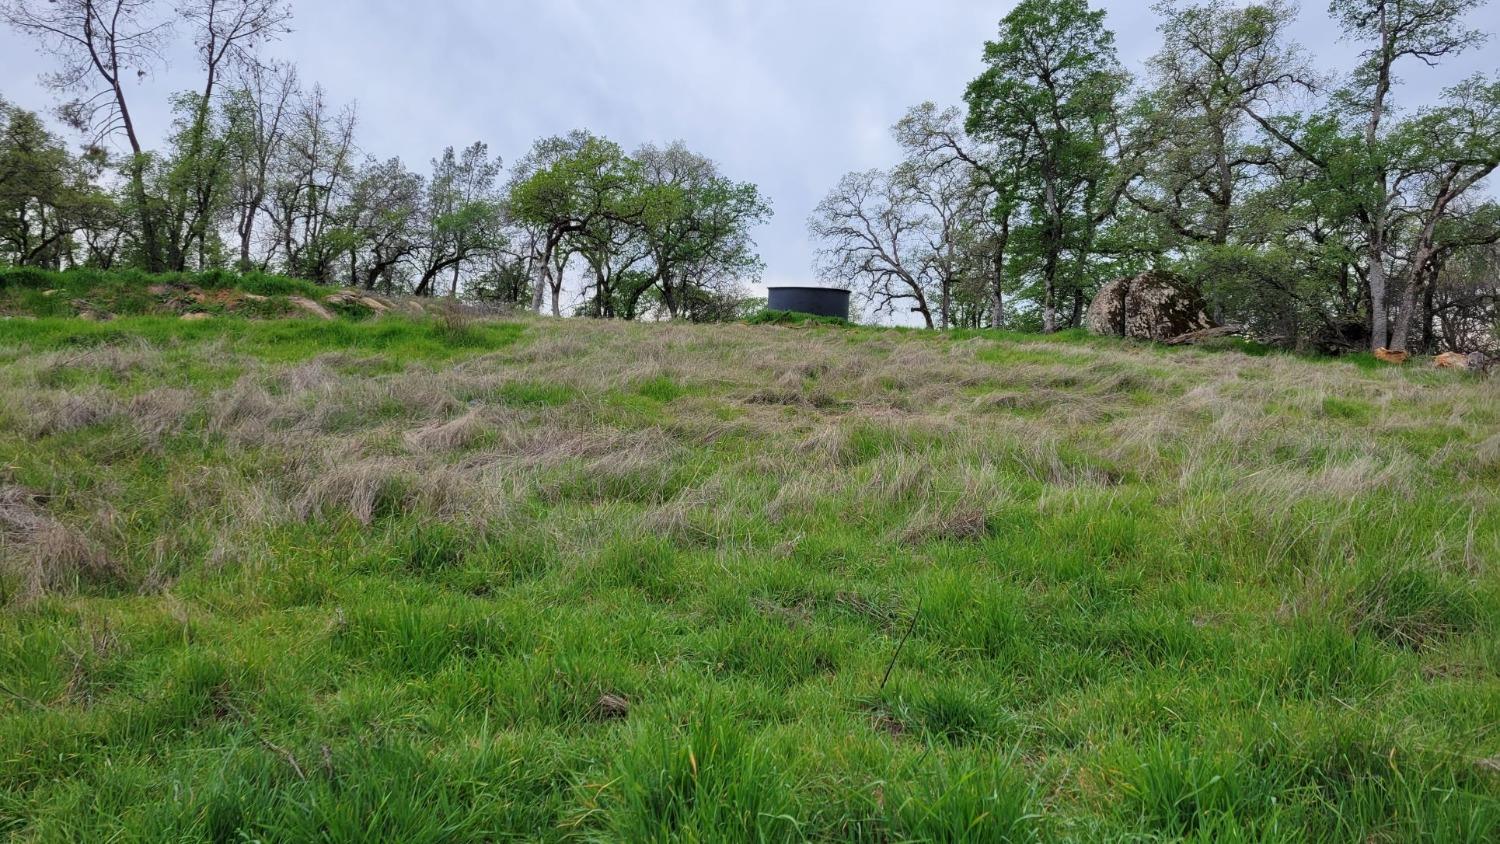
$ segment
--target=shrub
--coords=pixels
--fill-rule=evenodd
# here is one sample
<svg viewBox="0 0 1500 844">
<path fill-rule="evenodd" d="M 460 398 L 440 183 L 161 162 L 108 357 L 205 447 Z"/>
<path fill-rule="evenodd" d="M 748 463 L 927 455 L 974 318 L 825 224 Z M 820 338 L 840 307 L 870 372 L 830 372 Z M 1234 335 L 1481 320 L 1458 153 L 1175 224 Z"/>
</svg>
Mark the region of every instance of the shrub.
<svg viewBox="0 0 1500 844">
<path fill-rule="evenodd" d="M 15 289 L 45 289 L 59 286 L 59 274 L 43 270 L 26 267 L 14 267 L 12 268 L 0 268 L 0 290 Z"/>
</svg>

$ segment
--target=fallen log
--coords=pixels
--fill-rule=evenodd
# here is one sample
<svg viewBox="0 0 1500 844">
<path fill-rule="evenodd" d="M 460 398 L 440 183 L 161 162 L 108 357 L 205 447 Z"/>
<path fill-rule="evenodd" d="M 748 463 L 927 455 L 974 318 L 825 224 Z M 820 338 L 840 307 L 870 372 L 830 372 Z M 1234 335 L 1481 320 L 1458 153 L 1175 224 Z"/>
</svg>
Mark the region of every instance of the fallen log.
<svg viewBox="0 0 1500 844">
<path fill-rule="evenodd" d="M 1196 344 L 1203 341 L 1220 337 L 1239 335 L 1245 333 L 1245 327 L 1238 325 L 1229 325 L 1197 330 L 1183 334 L 1165 341 L 1164 344 L 1171 346 Z"/>
</svg>

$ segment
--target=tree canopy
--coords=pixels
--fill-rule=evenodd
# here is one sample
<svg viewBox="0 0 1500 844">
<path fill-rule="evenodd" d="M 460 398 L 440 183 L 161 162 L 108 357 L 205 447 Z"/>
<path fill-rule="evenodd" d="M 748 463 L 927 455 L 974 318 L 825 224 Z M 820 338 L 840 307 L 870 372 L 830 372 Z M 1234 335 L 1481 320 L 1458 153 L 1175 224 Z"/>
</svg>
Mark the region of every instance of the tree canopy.
<svg viewBox="0 0 1500 844">
<path fill-rule="evenodd" d="M 1299 10 L 1289 0 L 1158 2 L 1162 44 L 1136 78 L 1119 66 L 1105 13 L 1082 0 L 1023 0 L 1000 21 L 998 36 L 983 46 L 984 71 L 964 90 L 964 111 L 925 104 L 911 110 L 893 129 L 905 157 L 887 170 L 849 174 L 837 185 L 809 222 L 824 277 L 857 286 L 878 312 L 908 306 L 933 325 L 1034 327 L 1047 331 L 1080 325 L 1084 307 L 1102 282 L 1150 268 L 1175 270 L 1203 289 L 1216 321 L 1236 325 L 1271 343 L 1333 351 L 1368 348 L 1437 350 L 1500 344 L 1500 281 L 1492 269 L 1500 212 L 1486 185 L 1500 160 L 1496 78 L 1476 75 L 1421 106 L 1402 103 L 1401 69 L 1411 64 L 1436 65 L 1487 40 L 1468 23 L 1482 0 L 1334 0 L 1327 11 L 1357 54 L 1340 75 L 1317 74 L 1288 31 Z M 933 273 L 930 256 L 951 256 L 951 274 Z M 960 214 L 949 220 L 930 201 L 936 194 Z M 932 191 L 935 185 L 964 192 L 963 198 Z"/>
</svg>

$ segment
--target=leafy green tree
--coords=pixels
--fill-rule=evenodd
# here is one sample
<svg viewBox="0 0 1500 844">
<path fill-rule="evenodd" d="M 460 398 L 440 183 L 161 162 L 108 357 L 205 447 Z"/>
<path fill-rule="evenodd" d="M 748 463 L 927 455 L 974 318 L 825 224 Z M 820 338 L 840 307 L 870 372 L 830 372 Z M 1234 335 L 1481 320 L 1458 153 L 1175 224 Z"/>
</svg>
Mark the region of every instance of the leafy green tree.
<svg viewBox="0 0 1500 844">
<path fill-rule="evenodd" d="M 315 86 L 292 104 L 283 143 L 272 170 L 265 210 L 273 230 L 272 244 L 264 262 L 268 265 L 280 265 L 288 274 L 321 283 L 332 283 L 341 272 L 342 263 L 356 243 L 340 214 L 347 200 L 354 174 L 354 136 L 357 115 L 352 108 L 334 109 L 321 86 Z"/>
<path fill-rule="evenodd" d="M 649 255 L 632 215 L 611 215 L 597 215 L 570 238 L 573 251 L 585 260 L 592 278 L 582 291 L 585 301 L 580 311 L 583 315 L 605 318 L 621 316 L 633 317 L 642 288 L 640 268 L 648 263 Z M 624 190 L 631 191 L 637 189 L 632 185 Z"/>
<path fill-rule="evenodd" d="M 999 38 L 985 45 L 986 70 L 970 84 L 965 96 L 969 109 L 967 131 L 981 140 L 1017 149 L 1025 156 L 1026 204 L 1038 226 L 1037 243 L 1044 331 L 1053 332 L 1059 327 L 1060 288 L 1075 291 L 1075 313 L 1083 298 L 1081 278 L 1062 278 L 1066 253 L 1071 249 L 1085 253 L 1100 212 L 1118 196 L 1118 188 L 1098 189 L 1109 183 L 1112 164 L 1107 153 L 1108 131 L 1116 110 L 1116 99 L 1128 81 L 1115 56 L 1113 34 L 1104 27 L 1104 12 L 1090 9 L 1085 0 L 1022 0 L 1001 22 Z"/>
<path fill-rule="evenodd" d="M 90 181 L 96 166 L 70 154 L 60 139 L 48 130 L 37 114 L 10 106 L 0 99 L 0 262 L 56 269 L 75 263 L 78 233 L 84 233 L 84 242 L 91 242 L 90 233 L 102 224 L 113 223 L 111 200 Z"/>
<path fill-rule="evenodd" d="M 487 144 L 476 142 L 460 154 L 450 147 L 433 164 L 433 174 L 428 182 L 423 212 L 424 233 L 418 250 L 420 275 L 414 291 L 415 295 L 434 295 L 439 274 L 452 273 L 449 296 L 458 296 L 462 274 L 498 248 L 501 237 L 501 198 L 496 189 L 502 162 L 489 156 Z"/>
<path fill-rule="evenodd" d="M 184 269 L 195 255 L 200 266 L 217 238 L 213 228 L 224 205 L 226 136 L 217 113 L 221 79 L 227 71 L 254 61 L 257 47 L 285 32 L 290 12 L 284 0 L 180 0 L 170 17 L 159 0 L 8 0 L 0 5 L 0 18 L 34 39 L 57 60 L 60 70 L 43 78 L 61 93 L 77 95 L 60 109 L 68 123 L 88 134 L 91 145 L 103 145 L 110 137 L 124 137 L 130 150 L 125 163 L 129 206 L 137 222 L 138 241 L 132 251 L 148 270 Z M 205 76 L 202 90 L 177 98 L 178 119 L 171 132 L 169 160 L 163 161 L 145 148 L 127 94 L 128 81 L 155 68 L 170 45 L 174 17 L 189 34 Z"/>
<path fill-rule="evenodd" d="M 717 300 L 721 293 L 732 299 L 740 294 L 732 292 L 743 280 L 758 277 L 762 266 L 751 235 L 754 228 L 770 219 L 771 207 L 754 184 L 733 181 L 723 175 L 713 161 L 688 149 L 681 142 L 662 147 L 644 146 L 632 157 L 640 175 L 640 193 L 625 202 L 625 208 L 650 258 L 654 285 L 669 316 L 703 320 L 721 312 L 718 308 L 689 308 L 689 301 Z M 633 301 L 628 310 L 636 311 Z"/>
<path fill-rule="evenodd" d="M 1314 167 L 1327 183 L 1323 189 L 1344 196 L 1348 213 L 1358 219 L 1362 237 L 1358 249 L 1368 303 L 1370 347 L 1404 349 L 1408 339 L 1390 330 L 1392 272 L 1404 247 L 1399 241 L 1406 181 L 1399 172 L 1404 151 L 1394 97 L 1398 67 L 1409 60 L 1433 65 L 1483 43 L 1486 35 L 1463 25 L 1465 15 L 1483 5 L 1484 0 L 1332 0 L 1329 15 L 1340 24 L 1347 38 L 1364 46 L 1359 62 L 1346 85 L 1331 98 L 1332 113 L 1307 120 L 1274 117 L 1257 103 L 1241 107 L 1265 131 Z"/>
<path fill-rule="evenodd" d="M 1279 186 L 1298 182 L 1298 169 L 1246 113 L 1296 91 L 1310 91 L 1315 80 L 1300 47 L 1290 41 L 1285 31 L 1295 18 L 1295 8 L 1282 0 L 1239 5 L 1222 0 L 1195 3 L 1159 2 L 1163 47 L 1148 61 L 1149 83 L 1131 110 L 1129 149 L 1122 166 L 1138 174 L 1125 191 L 1141 236 L 1155 256 L 1175 255 L 1186 274 L 1204 289 L 1215 320 L 1246 325 L 1261 336 L 1300 337 L 1308 320 L 1337 322 L 1339 314 L 1324 320 L 1326 299 L 1318 289 L 1329 276 L 1320 268 L 1306 267 L 1311 256 L 1292 245 L 1305 241 L 1306 203 L 1278 210 L 1274 201 L 1288 198 Z"/>
<path fill-rule="evenodd" d="M 351 283 L 372 290 L 380 288 L 388 292 L 397 289 L 397 272 L 413 259 L 421 249 L 423 233 L 418 224 L 424 209 L 425 183 L 423 177 L 409 170 L 398 157 L 384 161 L 370 160 L 361 168 L 354 181 L 348 204 L 341 214 L 356 243 L 351 253 Z"/>
<path fill-rule="evenodd" d="M 511 244 L 490 257 L 490 265 L 475 278 L 470 290 L 473 299 L 481 303 L 519 309 L 529 305 L 531 298 L 531 286 L 535 278 L 529 261 L 530 255 L 529 248 L 517 251 Z"/>
<path fill-rule="evenodd" d="M 540 276 L 534 290 L 533 309 L 539 312 L 546 294 L 550 292 L 553 316 L 561 316 L 561 294 L 567 259 L 576 246 L 570 239 L 611 219 L 620 219 L 638 214 L 633 187 L 639 182 L 638 168 L 614 142 L 577 129 L 568 135 L 539 140 L 518 164 L 509 188 L 508 212 L 515 222 L 535 227 L 537 232 L 533 265 Z"/>
<path fill-rule="evenodd" d="M 128 81 L 158 66 L 171 24 L 160 13 L 158 0 L 5 0 L 0 3 L 0 18 L 17 30 L 36 39 L 40 50 L 57 60 L 58 71 L 44 78 L 58 93 L 75 96 L 60 108 L 66 122 L 88 135 L 90 145 L 99 146 L 116 136 L 125 137 L 129 150 L 125 168 L 143 265 L 154 272 L 164 268 L 158 235 L 157 207 L 146 194 L 146 175 L 150 160 L 130 106 L 127 90 Z"/>
<path fill-rule="evenodd" d="M 1494 242 L 1500 235 L 1495 223 L 1492 204 L 1486 203 L 1474 213 L 1462 214 L 1460 203 L 1500 165 L 1500 82 L 1475 77 L 1449 90 L 1442 105 L 1426 109 L 1398 126 L 1390 141 L 1396 151 L 1392 168 L 1409 196 L 1397 213 L 1405 218 L 1403 228 L 1409 232 L 1399 285 L 1400 296 L 1390 342 L 1394 348 L 1406 349 L 1419 312 L 1418 301 L 1432 287 L 1447 255 L 1457 248 Z"/>
<path fill-rule="evenodd" d="M 1244 111 L 1295 88 L 1309 88 L 1313 77 L 1299 48 L 1287 40 L 1286 30 L 1295 18 L 1295 9 L 1283 0 L 1241 6 L 1225 0 L 1212 0 L 1193 6 L 1164 1 L 1155 7 L 1162 15 L 1163 48 L 1149 61 L 1151 85 L 1138 102 L 1133 144 L 1142 177 L 1126 194 L 1131 202 L 1166 225 L 1171 245 L 1228 245 L 1243 227 L 1244 194 L 1257 188 L 1271 162 L 1259 131 Z"/>
<path fill-rule="evenodd" d="M 148 186 L 167 270 L 182 271 L 194 266 L 204 268 L 214 263 L 208 256 L 221 254 L 223 248 L 219 224 L 228 220 L 233 182 L 231 152 L 235 142 L 233 134 L 236 128 L 224 109 L 216 107 L 205 108 L 197 94 L 183 94 L 175 98 L 178 119 L 174 123 L 165 154 L 152 157 L 148 175 Z"/>
<path fill-rule="evenodd" d="M 241 68 L 241 79 L 224 96 L 224 108 L 230 124 L 229 166 L 232 176 L 229 203 L 232 209 L 234 232 L 238 245 L 238 268 L 245 273 L 257 267 L 254 255 L 259 222 L 266 213 L 268 196 L 276 162 L 283 157 L 293 106 L 300 92 L 296 68 L 290 64 L 253 62 Z"/>
<path fill-rule="evenodd" d="M 171 136 L 170 175 L 160 201 L 166 234 L 164 261 L 169 270 L 186 270 L 195 243 L 201 267 L 213 224 L 218 223 L 229 202 L 228 192 L 232 186 L 231 155 L 235 145 L 234 131 L 246 128 L 242 114 L 230 115 L 220 99 L 222 81 L 227 73 L 258 66 L 258 47 L 286 32 L 291 13 L 284 0 L 184 0 L 175 11 L 191 28 L 194 49 L 204 74 L 202 91 L 177 96 L 178 119 Z"/>
</svg>

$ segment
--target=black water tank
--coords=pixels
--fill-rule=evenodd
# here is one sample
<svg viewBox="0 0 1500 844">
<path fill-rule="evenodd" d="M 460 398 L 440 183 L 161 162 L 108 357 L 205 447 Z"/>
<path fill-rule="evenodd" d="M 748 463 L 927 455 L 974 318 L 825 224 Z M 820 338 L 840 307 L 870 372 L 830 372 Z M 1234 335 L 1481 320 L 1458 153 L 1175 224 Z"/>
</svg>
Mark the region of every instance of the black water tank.
<svg viewBox="0 0 1500 844">
<path fill-rule="evenodd" d="M 768 309 L 780 311 L 792 311 L 820 316 L 841 318 L 847 320 L 850 314 L 850 291 L 846 289 L 818 287 L 780 286 L 768 288 Z"/>
</svg>

